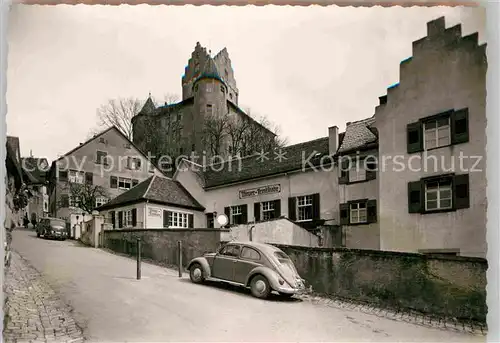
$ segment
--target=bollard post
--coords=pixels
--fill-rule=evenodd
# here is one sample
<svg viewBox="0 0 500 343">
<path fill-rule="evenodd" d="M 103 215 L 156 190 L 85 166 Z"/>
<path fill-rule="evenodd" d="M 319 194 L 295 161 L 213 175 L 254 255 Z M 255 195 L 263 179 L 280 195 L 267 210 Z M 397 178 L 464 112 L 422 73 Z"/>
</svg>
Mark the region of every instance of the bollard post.
<svg viewBox="0 0 500 343">
<path fill-rule="evenodd" d="M 178 241 L 178 276 L 179 278 L 182 277 L 182 242 L 180 241 Z"/>
<path fill-rule="evenodd" d="M 140 280 L 141 278 L 141 239 L 139 238 L 137 238 L 137 280 Z"/>
</svg>

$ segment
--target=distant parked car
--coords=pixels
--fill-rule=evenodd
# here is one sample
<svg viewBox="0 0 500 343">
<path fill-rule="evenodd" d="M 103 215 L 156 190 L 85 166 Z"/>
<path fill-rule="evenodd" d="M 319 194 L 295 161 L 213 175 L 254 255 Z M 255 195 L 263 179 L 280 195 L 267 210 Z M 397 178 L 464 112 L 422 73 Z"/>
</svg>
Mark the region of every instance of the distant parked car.
<svg viewBox="0 0 500 343">
<path fill-rule="evenodd" d="M 41 237 L 53 239 L 64 240 L 68 237 L 67 233 L 65 220 L 57 218 L 45 217 L 40 220 L 36 227 L 37 237 Z"/>
<path fill-rule="evenodd" d="M 258 298 L 267 298 L 273 290 L 285 297 L 290 297 L 305 290 L 304 281 L 298 273 L 291 259 L 281 250 L 269 244 L 250 242 L 231 242 L 223 246 L 217 253 L 207 253 L 190 261 L 188 267 L 192 283 L 201 283 L 207 280 L 219 281 L 250 288 L 252 295 Z"/>
</svg>

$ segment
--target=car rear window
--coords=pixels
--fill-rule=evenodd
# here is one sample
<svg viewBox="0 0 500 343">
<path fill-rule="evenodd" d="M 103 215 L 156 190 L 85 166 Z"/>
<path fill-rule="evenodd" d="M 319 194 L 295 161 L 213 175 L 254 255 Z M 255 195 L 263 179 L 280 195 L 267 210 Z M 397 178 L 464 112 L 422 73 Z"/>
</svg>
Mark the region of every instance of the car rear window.
<svg viewBox="0 0 500 343">
<path fill-rule="evenodd" d="M 52 219 L 54 220 L 50 220 L 50 224 L 54 226 L 63 226 L 63 227 L 65 226 L 65 222 L 62 220 Z"/>
<path fill-rule="evenodd" d="M 287 261 L 291 259 L 283 252 L 281 251 L 276 251 L 275 253 L 274 251 L 274 255 L 280 262 L 284 261 Z"/>
</svg>

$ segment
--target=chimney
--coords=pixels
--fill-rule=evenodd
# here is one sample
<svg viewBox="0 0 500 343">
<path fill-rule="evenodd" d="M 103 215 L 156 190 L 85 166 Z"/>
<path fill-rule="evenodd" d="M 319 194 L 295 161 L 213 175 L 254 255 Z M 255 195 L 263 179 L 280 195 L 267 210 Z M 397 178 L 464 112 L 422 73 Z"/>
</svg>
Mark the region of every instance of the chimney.
<svg viewBox="0 0 500 343">
<path fill-rule="evenodd" d="M 329 155 L 332 156 L 336 153 L 338 149 L 339 139 L 339 130 L 338 126 L 333 126 L 328 128 L 329 144 Z"/>
</svg>

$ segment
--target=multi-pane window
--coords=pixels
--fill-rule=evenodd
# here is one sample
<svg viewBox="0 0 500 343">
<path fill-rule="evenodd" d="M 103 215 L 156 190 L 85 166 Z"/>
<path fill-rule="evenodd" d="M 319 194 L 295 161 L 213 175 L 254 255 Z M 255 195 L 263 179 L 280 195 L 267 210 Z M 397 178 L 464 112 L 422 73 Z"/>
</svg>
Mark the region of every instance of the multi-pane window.
<svg viewBox="0 0 500 343">
<path fill-rule="evenodd" d="M 70 196 L 69 199 L 69 207 L 79 207 L 79 201 L 80 201 L 78 196 Z"/>
<path fill-rule="evenodd" d="M 124 221 L 126 227 L 132 227 L 133 225 L 133 219 L 132 210 L 128 210 L 124 212 L 125 216 Z"/>
<path fill-rule="evenodd" d="M 124 178 L 120 177 L 118 179 L 118 188 L 125 189 L 130 189 L 132 186 L 132 180 L 128 178 Z"/>
<path fill-rule="evenodd" d="M 297 217 L 298 221 L 303 221 L 312 220 L 313 216 L 313 200 L 312 195 L 309 195 L 305 196 L 301 196 L 297 197 Z"/>
<path fill-rule="evenodd" d="M 212 104 L 207 104 L 206 107 L 206 114 L 208 115 L 212 115 L 213 113 L 213 108 Z"/>
<path fill-rule="evenodd" d="M 106 202 L 107 204 L 108 199 L 105 197 L 96 197 L 96 207 L 98 207 L 104 205 Z"/>
<path fill-rule="evenodd" d="M 83 184 L 84 182 L 84 172 L 73 170 L 69 170 L 68 178 L 70 183 L 76 183 Z"/>
<path fill-rule="evenodd" d="M 363 202 L 359 202 L 361 203 L 356 203 L 350 204 L 350 223 L 354 224 L 367 222 L 367 204 Z"/>
<path fill-rule="evenodd" d="M 169 212 L 168 225 L 169 228 L 188 228 L 188 215 L 187 213 L 177 212 Z"/>
<path fill-rule="evenodd" d="M 127 166 L 129 169 L 136 170 L 140 169 L 141 165 L 141 161 L 140 158 L 128 157 L 127 162 Z"/>
<path fill-rule="evenodd" d="M 261 203 L 262 209 L 262 218 L 264 221 L 267 220 L 274 219 L 275 215 L 275 206 L 274 202 L 270 201 L 268 202 L 263 202 Z"/>
<path fill-rule="evenodd" d="M 243 214 L 242 207 L 240 206 L 232 206 L 230 212 L 231 216 L 230 220 L 231 219 L 230 223 L 233 224 L 238 224 L 242 223 Z"/>
<path fill-rule="evenodd" d="M 451 143 L 450 118 L 442 118 L 430 121 L 424 123 L 424 149 L 426 150 L 448 145 Z"/>
<path fill-rule="evenodd" d="M 102 151 L 97 151 L 96 156 L 96 164 L 101 164 L 106 165 L 107 163 L 107 153 Z"/>
<path fill-rule="evenodd" d="M 349 182 L 363 181 L 366 180 L 366 169 L 364 168 L 364 164 L 362 160 L 354 160 L 356 161 L 352 161 L 349 171 L 348 176 L 349 174 Z"/>
<path fill-rule="evenodd" d="M 452 207 L 452 185 L 451 180 L 445 180 L 441 181 L 437 181 L 431 182 L 426 183 L 425 188 L 425 209 L 430 211 L 434 210 L 449 209 Z"/>
</svg>

